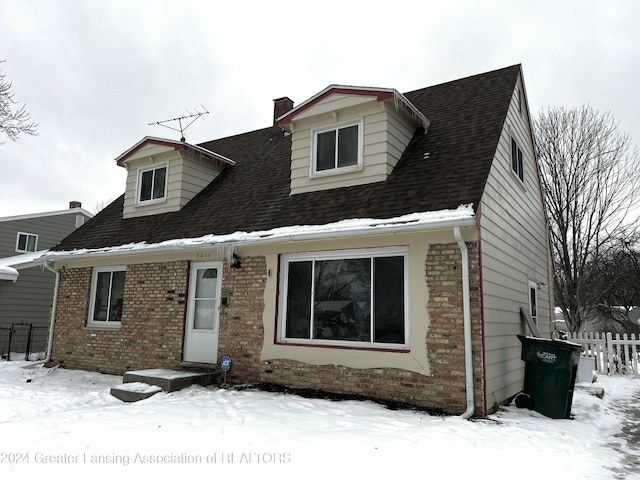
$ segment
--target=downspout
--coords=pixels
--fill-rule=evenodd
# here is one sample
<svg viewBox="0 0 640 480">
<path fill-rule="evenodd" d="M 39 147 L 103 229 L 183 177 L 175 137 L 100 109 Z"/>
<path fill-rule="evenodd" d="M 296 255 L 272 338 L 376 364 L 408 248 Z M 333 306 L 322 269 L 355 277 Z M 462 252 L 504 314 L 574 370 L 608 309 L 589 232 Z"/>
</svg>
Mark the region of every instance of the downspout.
<svg viewBox="0 0 640 480">
<path fill-rule="evenodd" d="M 46 358 L 44 360 L 36 362 L 34 365 L 46 364 L 51 360 L 53 344 L 54 329 L 57 306 L 57 302 L 59 290 L 60 276 L 59 271 L 51 267 L 48 261 L 43 262 L 44 267 L 55 274 L 55 282 L 52 306 L 51 311 L 51 316 L 50 320 L 48 341 Z"/>
<path fill-rule="evenodd" d="M 465 348 L 465 369 L 467 409 L 460 417 L 464 419 L 468 419 L 474 414 L 474 390 L 473 367 L 472 346 L 471 323 L 470 286 L 468 251 L 466 244 L 462 238 L 459 226 L 454 226 L 454 235 L 460 249 L 462 258 L 462 277 L 463 299 L 464 340 Z"/>
</svg>

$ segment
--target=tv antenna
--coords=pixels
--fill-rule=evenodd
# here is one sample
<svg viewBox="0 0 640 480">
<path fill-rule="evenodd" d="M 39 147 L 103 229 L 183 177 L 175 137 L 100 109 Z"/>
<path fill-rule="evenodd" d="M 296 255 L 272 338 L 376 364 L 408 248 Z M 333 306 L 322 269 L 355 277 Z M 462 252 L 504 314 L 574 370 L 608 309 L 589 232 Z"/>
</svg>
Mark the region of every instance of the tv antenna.
<svg viewBox="0 0 640 480">
<path fill-rule="evenodd" d="M 173 130 L 179 132 L 181 136 L 180 141 L 185 143 L 184 131 L 199 118 L 204 115 L 209 113 L 206 108 L 202 105 L 202 111 L 197 110 L 193 113 L 187 111 L 187 115 L 182 116 L 161 121 L 153 122 L 147 125 L 159 125 Z M 172 122 L 178 122 L 178 128 L 173 127 L 165 124 Z M 186 125 L 183 126 L 183 121 L 189 121 Z"/>
</svg>

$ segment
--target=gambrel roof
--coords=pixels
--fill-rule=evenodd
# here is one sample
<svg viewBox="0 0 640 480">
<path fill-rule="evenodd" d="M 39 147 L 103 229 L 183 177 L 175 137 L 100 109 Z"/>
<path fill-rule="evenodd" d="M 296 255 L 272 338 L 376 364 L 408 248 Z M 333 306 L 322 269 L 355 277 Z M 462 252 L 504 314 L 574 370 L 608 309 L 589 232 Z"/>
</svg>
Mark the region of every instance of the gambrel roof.
<svg viewBox="0 0 640 480">
<path fill-rule="evenodd" d="M 256 231 L 296 225 L 321 225 L 354 218 L 391 218 L 413 213 L 453 209 L 469 203 L 478 208 L 521 68 L 515 65 L 509 67 L 405 93 L 401 95 L 430 122 L 428 134 L 420 126 L 387 180 L 382 182 L 290 195 L 291 136 L 272 136 L 272 126 L 266 128 L 203 143 L 197 146 L 220 157 L 234 160 L 235 164 L 226 169 L 179 211 L 155 215 L 123 219 L 123 195 L 60 243 L 55 250 L 65 250 L 102 248 L 137 242 L 155 243 L 173 239 Z"/>
</svg>

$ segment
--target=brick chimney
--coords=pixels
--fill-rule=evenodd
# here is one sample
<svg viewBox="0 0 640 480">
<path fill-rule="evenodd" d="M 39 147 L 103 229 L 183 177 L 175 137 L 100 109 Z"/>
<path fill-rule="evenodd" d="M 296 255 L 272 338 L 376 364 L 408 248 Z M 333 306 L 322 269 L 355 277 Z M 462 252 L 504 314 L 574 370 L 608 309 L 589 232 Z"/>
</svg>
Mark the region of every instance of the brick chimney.
<svg viewBox="0 0 640 480">
<path fill-rule="evenodd" d="M 69 204 L 69 209 L 80 208 L 81 208 L 82 204 L 81 202 L 77 201 L 70 201 Z"/>
<path fill-rule="evenodd" d="M 272 136 L 281 136 L 284 132 L 281 127 L 277 125 L 277 119 L 286 113 L 293 109 L 294 103 L 290 98 L 286 97 L 282 97 L 280 98 L 274 99 L 274 106 L 273 125 Z"/>
</svg>

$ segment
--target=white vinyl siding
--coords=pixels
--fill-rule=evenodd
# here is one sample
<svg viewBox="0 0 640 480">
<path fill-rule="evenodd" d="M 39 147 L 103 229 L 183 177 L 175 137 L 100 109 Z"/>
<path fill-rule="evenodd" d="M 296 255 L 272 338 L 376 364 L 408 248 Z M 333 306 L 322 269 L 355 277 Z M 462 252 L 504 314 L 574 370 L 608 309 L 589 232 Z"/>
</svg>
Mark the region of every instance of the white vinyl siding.
<svg viewBox="0 0 640 480">
<path fill-rule="evenodd" d="M 149 165 L 150 157 L 137 158 L 129 162 L 123 216 L 125 218 L 166 213 L 180 210 L 183 206 L 202 190 L 221 172 L 222 168 L 208 160 L 204 160 L 183 151 L 181 152 L 171 150 L 156 153 L 153 164 Z M 162 201 L 150 201 L 141 203 L 137 201 L 138 179 L 138 169 L 155 168 L 164 164 L 168 165 L 168 174 L 166 180 L 166 195 Z"/>
<path fill-rule="evenodd" d="M 520 334 L 530 334 L 526 325 L 520 318 L 520 307 L 530 311 L 530 282 L 534 282 L 541 287 L 537 289 L 537 319 L 540 332 L 543 337 L 549 337 L 552 297 L 546 223 L 529 127 L 528 114 L 520 115 L 518 93 L 514 90 L 512 101 L 481 202 L 481 248 L 483 303 L 484 310 L 487 405 L 502 401 L 517 393 L 522 387 L 524 364 L 520 359 L 521 345 L 516 336 Z M 523 175 L 527 182 L 523 183 L 513 175 L 511 138 L 516 136 L 523 153 Z"/>
</svg>

